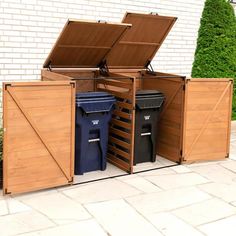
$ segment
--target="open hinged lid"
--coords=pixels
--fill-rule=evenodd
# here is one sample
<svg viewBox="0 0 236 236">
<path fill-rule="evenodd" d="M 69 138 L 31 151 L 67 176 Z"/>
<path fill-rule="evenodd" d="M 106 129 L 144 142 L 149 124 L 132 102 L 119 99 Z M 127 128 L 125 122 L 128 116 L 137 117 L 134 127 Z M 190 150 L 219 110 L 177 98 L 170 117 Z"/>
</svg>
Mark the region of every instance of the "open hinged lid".
<svg viewBox="0 0 236 236">
<path fill-rule="evenodd" d="M 68 20 L 55 44 L 44 64 L 43 67 L 47 67 L 74 68 L 81 68 L 85 67 L 90 68 L 98 67 L 98 65 L 113 46 L 116 42 L 131 25 L 129 24 L 118 24 L 102 22 L 86 22 L 75 20 Z"/>
<path fill-rule="evenodd" d="M 106 63 L 109 68 L 143 68 L 147 67 L 153 58 L 171 29 L 177 19 L 178 18 L 173 17 L 169 17 L 150 14 L 126 13 L 122 23 L 128 23 L 132 24 L 131 29 L 125 33 L 108 54 L 106 57 Z"/>
</svg>

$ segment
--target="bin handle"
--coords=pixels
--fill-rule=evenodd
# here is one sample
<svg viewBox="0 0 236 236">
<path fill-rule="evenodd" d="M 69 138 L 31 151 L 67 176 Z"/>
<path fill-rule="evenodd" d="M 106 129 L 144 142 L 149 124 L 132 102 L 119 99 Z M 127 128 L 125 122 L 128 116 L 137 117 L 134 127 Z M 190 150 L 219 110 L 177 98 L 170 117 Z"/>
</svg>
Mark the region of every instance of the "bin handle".
<svg viewBox="0 0 236 236">
<path fill-rule="evenodd" d="M 151 132 L 147 132 L 145 133 L 141 133 L 141 136 L 147 136 L 151 135 Z"/>
<path fill-rule="evenodd" d="M 100 138 L 97 138 L 93 139 L 89 139 L 88 141 L 89 143 L 93 142 L 97 142 L 100 141 Z"/>
</svg>

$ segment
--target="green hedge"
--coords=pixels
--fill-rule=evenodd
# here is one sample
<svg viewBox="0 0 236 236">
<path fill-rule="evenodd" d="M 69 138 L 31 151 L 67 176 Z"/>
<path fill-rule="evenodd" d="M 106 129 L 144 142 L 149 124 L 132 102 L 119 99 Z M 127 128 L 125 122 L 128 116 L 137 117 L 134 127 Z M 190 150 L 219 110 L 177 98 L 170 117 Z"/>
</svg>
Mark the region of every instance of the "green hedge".
<svg viewBox="0 0 236 236">
<path fill-rule="evenodd" d="M 202 15 L 200 28 L 198 34 L 197 49 L 196 47 L 195 57 L 192 70 L 192 77 L 198 78 L 232 78 L 236 79 L 236 20 L 233 8 L 229 2 L 225 0 L 206 0 L 204 9 Z M 233 119 L 236 119 L 236 91 L 234 92 L 233 107 Z"/>
</svg>

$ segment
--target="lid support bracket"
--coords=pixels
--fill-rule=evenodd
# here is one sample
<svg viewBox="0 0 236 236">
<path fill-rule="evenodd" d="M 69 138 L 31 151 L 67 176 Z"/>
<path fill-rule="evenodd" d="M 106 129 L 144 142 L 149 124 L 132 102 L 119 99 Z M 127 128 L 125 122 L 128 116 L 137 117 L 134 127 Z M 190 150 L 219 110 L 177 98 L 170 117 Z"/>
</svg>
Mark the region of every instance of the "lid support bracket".
<svg viewBox="0 0 236 236">
<path fill-rule="evenodd" d="M 106 60 L 102 60 L 98 65 L 101 75 L 106 76 L 110 75 L 109 74 L 109 71 Z"/>
<path fill-rule="evenodd" d="M 151 62 L 149 59 L 145 66 L 146 69 L 148 74 L 156 75 L 156 73 L 153 68 L 151 64 Z"/>
</svg>

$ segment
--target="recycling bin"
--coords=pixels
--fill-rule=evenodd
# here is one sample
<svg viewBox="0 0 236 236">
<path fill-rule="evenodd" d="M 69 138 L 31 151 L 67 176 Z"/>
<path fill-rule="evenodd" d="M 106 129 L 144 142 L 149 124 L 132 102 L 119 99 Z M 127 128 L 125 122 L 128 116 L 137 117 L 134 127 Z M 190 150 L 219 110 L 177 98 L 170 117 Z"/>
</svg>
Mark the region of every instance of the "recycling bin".
<svg viewBox="0 0 236 236">
<path fill-rule="evenodd" d="M 136 92 L 136 107 L 135 122 L 135 126 L 134 161 L 134 166 L 138 163 L 149 162 L 156 162 L 156 142 L 157 126 L 160 113 L 164 100 L 164 94 L 156 90 L 141 90 Z"/>
<path fill-rule="evenodd" d="M 108 126 L 112 115 L 112 111 L 116 100 L 113 96 L 108 93 L 104 92 L 88 92 L 84 93 L 76 93 L 76 116 L 75 153 L 75 175 L 81 175 L 86 172 L 98 170 L 106 170 L 106 159 L 108 140 Z"/>
</svg>

